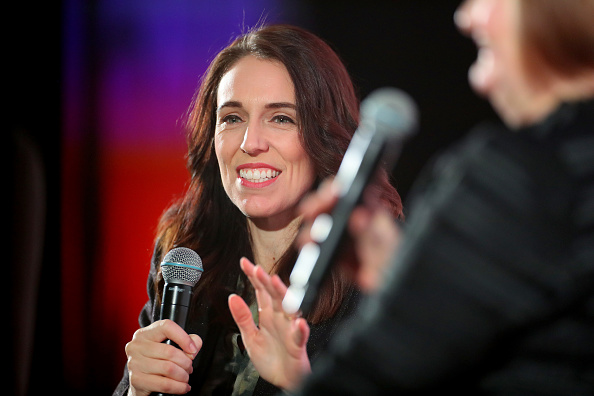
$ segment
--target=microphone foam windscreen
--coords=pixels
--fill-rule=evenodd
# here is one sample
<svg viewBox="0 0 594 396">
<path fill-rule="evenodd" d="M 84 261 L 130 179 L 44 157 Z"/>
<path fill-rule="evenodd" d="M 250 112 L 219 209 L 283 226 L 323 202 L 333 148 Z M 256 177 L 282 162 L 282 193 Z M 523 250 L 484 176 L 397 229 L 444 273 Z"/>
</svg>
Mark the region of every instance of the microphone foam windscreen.
<svg viewBox="0 0 594 396">
<path fill-rule="evenodd" d="M 373 123 L 379 133 L 385 134 L 389 138 L 393 137 L 398 138 L 405 138 L 415 132 L 418 126 L 418 110 L 415 102 L 407 93 L 399 89 L 391 87 L 383 87 L 374 91 L 366 98 L 361 102 L 361 120 L 362 124 L 369 122 Z"/>
<path fill-rule="evenodd" d="M 161 272 L 166 283 L 176 281 L 194 286 L 200 278 L 203 272 L 202 261 L 199 255 L 191 249 L 183 247 L 178 247 L 171 250 L 166 254 L 161 263 Z"/>
</svg>

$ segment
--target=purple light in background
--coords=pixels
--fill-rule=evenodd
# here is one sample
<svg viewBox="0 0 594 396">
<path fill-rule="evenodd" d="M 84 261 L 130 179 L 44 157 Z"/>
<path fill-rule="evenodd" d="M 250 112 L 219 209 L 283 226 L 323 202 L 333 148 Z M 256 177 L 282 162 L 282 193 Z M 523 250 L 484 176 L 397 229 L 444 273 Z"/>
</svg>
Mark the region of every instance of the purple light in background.
<svg viewBox="0 0 594 396">
<path fill-rule="evenodd" d="M 98 110 L 100 141 L 109 146 L 125 146 L 166 145 L 183 146 L 185 142 L 178 124 L 190 103 L 193 94 L 210 60 L 235 36 L 246 29 L 255 25 L 264 18 L 269 22 L 275 22 L 276 2 L 270 0 L 221 2 L 191 1 L 164 2 L 135 0 L 123 2 L 115 1 L 99 2 L 99 23 L 98 28 L 100 61 L 98 95 Z"/>
<path fill-rule="evenodd" d="M 289 22 L 284 16 L 288 9 L 294 19 L 297 0 L 278 2 L 271 0 L 222 1 L 178 0 L 170 2 L 150 0 L 109 0 L 90 2 L 67 0 L 64 4 L 62 195 L 62 311 L 64 372 L 68 387 L 79 390 L 89 389 L 111 391 L 119 381 L 125 361 L 124 346 L 138 326 L 137 315 L 146 297 L 145 284 L 155 227 L 161 213 L 176 195 L 182 193 L 187 176 L 184 164 L 185 138 L 178 124 L 188 107 L 200 78 L 214 56 L 238 34 L 257 24 L 264 18 L 268 23 Z"/>
</svg>

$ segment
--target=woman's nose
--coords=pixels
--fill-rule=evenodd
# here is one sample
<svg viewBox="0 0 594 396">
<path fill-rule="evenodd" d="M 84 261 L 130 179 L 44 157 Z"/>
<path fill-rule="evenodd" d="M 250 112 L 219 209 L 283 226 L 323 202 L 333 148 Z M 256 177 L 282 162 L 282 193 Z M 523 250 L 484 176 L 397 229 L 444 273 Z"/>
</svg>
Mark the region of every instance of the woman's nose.
<svg viewBox="0 0 594 396">
<path fill-rule="evenodd" d="M 470 11 L 472 0 L 465 0 L 459 5 L 454 14 L 454 22 L 457 27 L 461 32 L 465 34 L 469 34 L 471 26 Z"/>
<path fill-rule="evenodd" d="M 488 22 L 494 3 L 502 0 L 465 0 L 457 9 L 454 15 L 454 21 L 459 30 L 466 35 L 471 35 L 474 30 L 484 27 Z"/>
<path fill-rule="evenodd" d="M 244 137 L 240 147 L 241 150 L 246 153 L 252 155 L 256 155 L 259 153 L 267 151 L 269 147 L 268 141 L 263 127 L 257 122 L 249 122 L 244 133 Z"/>
</svg>

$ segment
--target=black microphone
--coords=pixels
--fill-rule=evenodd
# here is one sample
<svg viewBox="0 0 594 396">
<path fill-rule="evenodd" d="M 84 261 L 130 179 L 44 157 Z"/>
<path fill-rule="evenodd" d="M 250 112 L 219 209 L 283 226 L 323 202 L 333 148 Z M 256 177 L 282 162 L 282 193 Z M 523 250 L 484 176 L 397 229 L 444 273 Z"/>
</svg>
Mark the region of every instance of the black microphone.
<svg viewBox="0 0 594 396">
<path fill-rule="evenodd" d="M 308 313 L 317 297 L 318 290 L 329 273 L 346 231 L 350 214 L 360 202 L 365 188 L 373 179 L 379 166 L 384 165 L 388 171 L 392 170 L 405 140 L 415 133 L 418 125 L 418 112 L 414 101 L 405 93 L 395 88 L 385 87 L 372 92 L 361 104 L 361 121 L 346 151 L 334 181 L 339 191 L 339 198 L 331 214 L 321 214 L 315 219 L 311 229 L 311 236 L 313 241 L 303 246 L 290 276 L 290 285 L 283 301 L 283 309 L 291 315 L 297 312 Z"/>
<path fill-rule="evenodd" d="M 166 254 L 161 263 L 161 270 L 164 281 L 163 295 L 161 304 L 160 319 L 170 319 L 176 323 L 185 330 L 188 314 L 189 312 L 193 288 L 200 278 L 203 272 L 202 261 L 199 255 L 191 249 L 183 247 L 178 247 L 171 250 Z M 173 346 L 180 347 L 169 339 L 163 342 Z M 154 393 L 151 395 L 166 396 L 161 393 Z"/>
</svg>

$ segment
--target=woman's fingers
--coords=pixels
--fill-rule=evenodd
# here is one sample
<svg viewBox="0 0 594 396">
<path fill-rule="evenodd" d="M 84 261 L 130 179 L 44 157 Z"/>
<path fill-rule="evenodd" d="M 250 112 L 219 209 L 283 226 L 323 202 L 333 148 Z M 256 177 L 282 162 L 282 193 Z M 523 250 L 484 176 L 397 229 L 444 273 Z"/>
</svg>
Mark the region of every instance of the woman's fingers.
<svg viewBox="0 0 594 396">
<path fill-rule="evenodd" d="M 269 284 L 269 291 L 271 295 L 272 296 L 277 299 L 283 299 L 287 291 L 287 287 L 277 274 L 271 277 Z"/>
<path fill-rule="evenodd" d="M 174 347 L 174 349 L 164 347 L 172 346 L 167 344 L 162 344 L 164 348 L 172 354 L 179 355 L 175 352 L 180 350 L 186 354 L 190 359 L 194 359 L 202 345 L 202 340 L 197 336 L 192 337 L 185 332 L 178 324 L 168 319 L 155 322 L 149 327 L 154 326 L 156 331 L 149 332 L 148 335 L 151 339 L 153 341 L 161 343 L 166 340 L 170 340 L 179 346 L 179 349 Z"/>
<path fill-rule="evenodd" d="M 299 249 L 312 240 L 312 238 L 310 234 L 312 225 L 317 216 L 323 213 L 330 213 L 338 200 L 338 192 L 336 184 L 333 183 L 333 179 L 327 179 L 322 182 L 317 190 L 307 195 L 300 203 L 297 210 L 299 214 L 303 217 L 303 222 L 301 231 L 298 234 L 295 240 L 295 244 Z"/>
<path fill-rule="evenodd" d="M 312 220 L 320 214 L 329 212 L 335 205 L 338 199 L 338 194 L 337 185 L 334 183 L 332 177 L 323 181 L 315 192 L 313 192 L 306 196 L 299 204 L 298 211 L 308 220 Z"/>
<path fill-rule="evenodd" d="M 360 265 L 357 275 L 357 282 L 362 289 L 369 292 L 376 290 L 381 283 L 384 277 L 385 271 L 393 255 L 397 249 L 400 237 L 400 231 L 391 214 L 384 210 L 380 210 L 370 211 L 364 208 L 358 208 L 354 211 L 349 225 L 350 231 L 355 237 L 355 243 Z"/>
<path fill-rule="evenodd" d="M 148 357 L 156 359 L 161 358 L 174 360 L 174 362 L 182 366 L 187 366 L 188 358 L 191 360 L 195 357 L 202 345 L 202 340 L 196 335 L 191 337 L 176 323 L 167 319 L 155 322 L 149 326 L 138 330 L 134 335 L 131 343 L 133 348 L 135 342 L 146 347 L 139 352 Z M 170 340 L 179 345 L 181 349 L 175 347 L 164 343 L 165 340 Z"/>
<path fill-rule="evenodd" d="M 202 347 L 202 341 L 201 337 L 196 334 L 190 334 L 191 341 L 194 344 L 196 352 L 186 352 L 187 356 L 193 360 L 195 358 Z M 192 349 L 192 347 L 189 348 Z"/>
<path fill-rule="evenodd" d="M 242 258 L 240 262 L 241 268 L 254 287 L 258 304 L 259 318 L 258 327 L 254 322 L 250 308 L 240 296 L 231 295 L 228 302 L 231 313 L 240 331 L 245 345 L 251 360 L 255 367 L 263 378 L 275 385 L 284 388 L 289 388 L 298 383 L 303 376 L 311 370 L 306 348 L 306 344 L 309 337 L 309 327 L 304 319 L 300 318 L 295 319 L 288 317 L 282 309 L 282 299 L 288 289 L 277 275 L 271 276 L 261 267 L 253 264 L 247 258 Z"/>
<path fill-rule="evenodd" d="M 295 343 L 299 348 L 303 348 L 307 342 L 310 333 L 310 329 L 305 319 L 301 318 L 297 318 L 293 323 L 294 328 L 293 339 Z"/>
<path fill-rule="evenodd" d="M 202 345 L 202 340 L 195 334 L 189 335 L 175 322 L 168 320 L 161 320 L 135 332 L 132 340 L 126 345 L 127 363 L 131 385 L 138 394 L 147 394 L 153 391 L 172 393 L 185 393 L 189 391 L 189 374 L 193 371 L 192 362 Z M 180 346 L 182 350 L 162 341 L 171 340 Z"/>
<path fill-rule="evenodd" d="M 258 329 L 252 317 L 252 314 L 250 309 L 243 299 L 239 295 L 231 294 L 228 299 L 228 303 L 232 316 L 236 323 L 244 339 L 251 337 L 258 331 Z"/>
<path fill-rule="evenodd" d="M 133 388 L 135 396 L 145 395 L 149 395 L 155 392 L 162 392 L 168 394 L 183 394 L 188 393 L 191 389 L 187 380 L 183 381 L 177 381 L 164 376 L 144 373 L 141 370 L 129 369 L 129 380 L 132 391 Z"/>
<path fill-rule="evenodd" d="M 282 305 L 282 300 L 287 292 L 287 287 L 277 275 L 270 276 L 262 267 L 253 265 L 247 258 L 242 258 L 240 261 L 240 266 L 254 287 L 260 311 L 267 309 L 268 307 L 272 307 L 274 312 L 283 312 Z"/>
<path fill-rule="evenodd" d="M 256 276 L 256 271 L 258 267 L 252 263 L 249 259 L 244 257 L 240 259 L 240 267 L 246 275 L 254 287 L 255 289 L 262 288 L 263 286 Z"/>
</svg>

